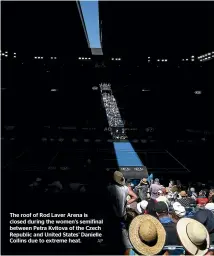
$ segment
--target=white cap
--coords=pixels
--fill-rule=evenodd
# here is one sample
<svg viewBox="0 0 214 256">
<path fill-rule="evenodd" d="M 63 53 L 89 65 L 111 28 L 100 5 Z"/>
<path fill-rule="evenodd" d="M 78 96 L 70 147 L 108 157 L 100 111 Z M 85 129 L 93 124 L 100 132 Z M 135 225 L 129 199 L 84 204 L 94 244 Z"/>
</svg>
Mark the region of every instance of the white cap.
<svg viewBox="0 0 214 256">
<path fill-rule="evenodd" d="M 146 210 L 146 209 L 148 205 L 148 201 L 144 200 L 141 201 L 141 202 L 137 204 L 137 209 L 139 213 L 142 213 L 142 210 Z"/>
<path fill-rule="evenodd" d="M 205 209 L 212 210 L 210 211 L 214 212 L 214 203 L 209 203 L 205 205 Z"/>
<path fill-rule="evenodd" d="M 186 211 L 184 207 L 178 202 L 175 202 L 173 205 L 173 209 L 176 215 L 181 218 L 182 216 L 183 218 L 186 214 Z"/>
</svg>

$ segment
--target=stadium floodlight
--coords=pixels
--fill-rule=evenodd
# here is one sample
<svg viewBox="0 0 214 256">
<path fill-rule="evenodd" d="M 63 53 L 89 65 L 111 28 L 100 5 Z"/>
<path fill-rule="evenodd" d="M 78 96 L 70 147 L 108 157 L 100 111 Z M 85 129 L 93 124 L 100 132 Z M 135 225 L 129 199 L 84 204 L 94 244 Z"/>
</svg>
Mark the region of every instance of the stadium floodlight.
<svg viewBox="0 0 214 256">
<path fill-rule="evenodd" d="M 210 55 L 208 58 L 209 59 L 211 59 Z"/>
<path fill-rule="evenodd" d="M 35 57 L 34 55 L 34 59 L 37 59 L 36 55 Z"/>
<path fill-rule="evenodd" d="M 211 55 L 211 53 L 208 53 L 208 55 Z"/>
<path fill-rule="evenodd" d="M 164 62 L 166 60 L 163 59 L 160 61 Z"/>
<path fill-rule="evenodd" d="M 114 58 L 111 59 L 114 60 Z"/>
<path fill-rule="evenodd" d="M 91 60 L 91 58 L 87 58 L 90 60 Z"/>
<path fill-rule="evenodd" d="M 184 59 L 181 60 L 184 61 Z"/>
<path fill-rule="evenodd" d="M 37 58 L 40 59 L 40 57 Z"/>
<path fill-rule="evenodd" d="M 8 54 L 7 50 L 5 53 Z"/>
<path fill-rule="evenodd" d="M 51 89 L 51 92 L 56 92 L 58 90 L 56 89 Z"/>
<path fill-rule="evenodd" d="M 15 55 L 16 55 L 15 51 L 14 54 Z"/>
<path fill-rule="evenodd" d="M 185 60 L 188 61 L 188 59 Z"/>
<path fill-rule="evenodd" d="M 40 58 L 43 59 L 43 57 Z"/>
<path fill-rule="evenodd" d="M 150 59 L 150 57 L 147 58 Z"/>
<path fill-rule="evenodd" d="M 79 60 L 82 58 L 78 57 Z"/>
<path fill-rule="evenodd" d="M 5 57 L 8 57 L 8 55 L 5 55 Z"/>
<path fill-rule="evenodd" d="M 191 56 L 191 58 L 194 58 L 194 56 Z"/>
<path fill-rule="evenodd" d="M 157 59 L 158 62 L 161 60 Z"/>
<path fill-rule="evenodd" d="M 2 57 L 3 56 L 6 54 L 2 53 Z"/>
</svg>

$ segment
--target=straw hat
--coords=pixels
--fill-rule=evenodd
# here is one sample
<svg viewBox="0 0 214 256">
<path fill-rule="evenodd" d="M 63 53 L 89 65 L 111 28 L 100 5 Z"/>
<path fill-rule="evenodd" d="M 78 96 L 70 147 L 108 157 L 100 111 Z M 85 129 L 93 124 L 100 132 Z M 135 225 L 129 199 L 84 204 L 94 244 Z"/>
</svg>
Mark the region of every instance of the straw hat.
<svg viewBox="0 0 214 256">
<path fill-rule="evenodd" d="M 180 194 L 181 197 L 187 197 L 187 193 L 185 191 L 181 191 Z"/>
<path fill-rule="evenodd" d="M 207 253 L 210 246 L 210 239 L 209 234 L 206 228 L 199 222 L 193 219 L 187 218 L 183 218 L 178 221 L 177 226 L 177 232 L 181 242 L 185 249 L 192 255 L 204 255 Z"/>
<path fill-rule="evenodd" d="M 142 181 L 143 184 L 147 184 L 147 179 L 145 178 L 143 178 Z"/>
<path fill-rule="evenodd" d="M 147 215 L 140 215 L 134 218 L 130 225 L 129 230 L 129 237 L 132 244 L 135 250 L 136 250 L 142 255 L 155 255 L 159 253 L 163 248 L 165 243 L 166 237 L 166 233 L 164 228 L 160 222 L 154 217 L 150 215 L 146 214 Z"/>
<path fill-rule="evenodd" d="M 114 181 L 120 185 L 123 185 L 121 186 L 125 185 L 125 179 L 122 173 L 118 171 L 115 171 L 113 177 Z"/>
</svg>

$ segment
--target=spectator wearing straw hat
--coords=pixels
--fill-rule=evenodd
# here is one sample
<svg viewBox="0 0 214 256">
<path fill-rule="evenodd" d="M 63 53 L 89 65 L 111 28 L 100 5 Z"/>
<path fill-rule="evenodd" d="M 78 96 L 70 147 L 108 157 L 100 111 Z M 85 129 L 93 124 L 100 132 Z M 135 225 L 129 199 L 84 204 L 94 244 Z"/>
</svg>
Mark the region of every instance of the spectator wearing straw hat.
<svg viewBox="0 0 214 256">
<path fill-rule="evenodd" d="M 166 237 L 166 233 L 164 228 L 163 226 L 157 219 L 150 215 L 139 215 L 133 219 L 129 227 L 129 238 L 134 249 L 130 249 L 126 251 L 125 255 L 132 255 L 136 254 L 143 255 L 156 255 L 161 252 L 164 246 Z"/>
<path fill-rule="evenodd" d="M 178 222 L 176 227 L 179 238 L 181 242 L 181 243 L 187 252 L 187 254 L 194 255 L 204 255 L 208 252 L 210 245 L 210 241 L 209 234 L 206 228 L 199 222 L 193 219 L 189 218 L 183 218 L 178 221 Z"/>
<path fill-rule="evenodd" d="M 147 194 L 149 186 L 148 182 L 146 178 L 143 178 L 140 182 L 136 187 L 137 188 L 135 188 L 138 194 L 140 199 L 142 200 L 146 200 L 147 198 Z"/>
<path fill-rule="evenodd" d="M 125 179 L 122 173 L 118 171 L 115 171 L 113 175 L 113 183 L 107 187 L 108 190 L 110 202 L 112 205 L 113 211 L 115 216 L 122 219 L 125 218 L 126 212 L 127 201 L 127 197 L 129 194 L 129 190 L 127 186 L 125 184 Z"/>
</svg>

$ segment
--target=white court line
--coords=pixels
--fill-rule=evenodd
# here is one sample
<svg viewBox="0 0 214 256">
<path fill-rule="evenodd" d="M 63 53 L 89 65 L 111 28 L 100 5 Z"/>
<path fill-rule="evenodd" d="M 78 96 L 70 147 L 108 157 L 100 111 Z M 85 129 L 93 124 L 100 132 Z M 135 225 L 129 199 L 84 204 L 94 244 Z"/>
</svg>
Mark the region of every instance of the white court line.
<svg viewBox="0 0 214 256">
<path fill-rule="evenodd" d="M 51 160 L 48 166 L 50 167 L 50 166 L 55 159 L 58 155 L 60 151 L 59 150 L 56 154 Z"/>
<path fill-rule="evenodd" d="M 175 160 L 185 169 L 189 172 L 192 172 L 187 168 L 176 158 L 170 153 L 166 150 L 165 151 Z"/>
</svg>

